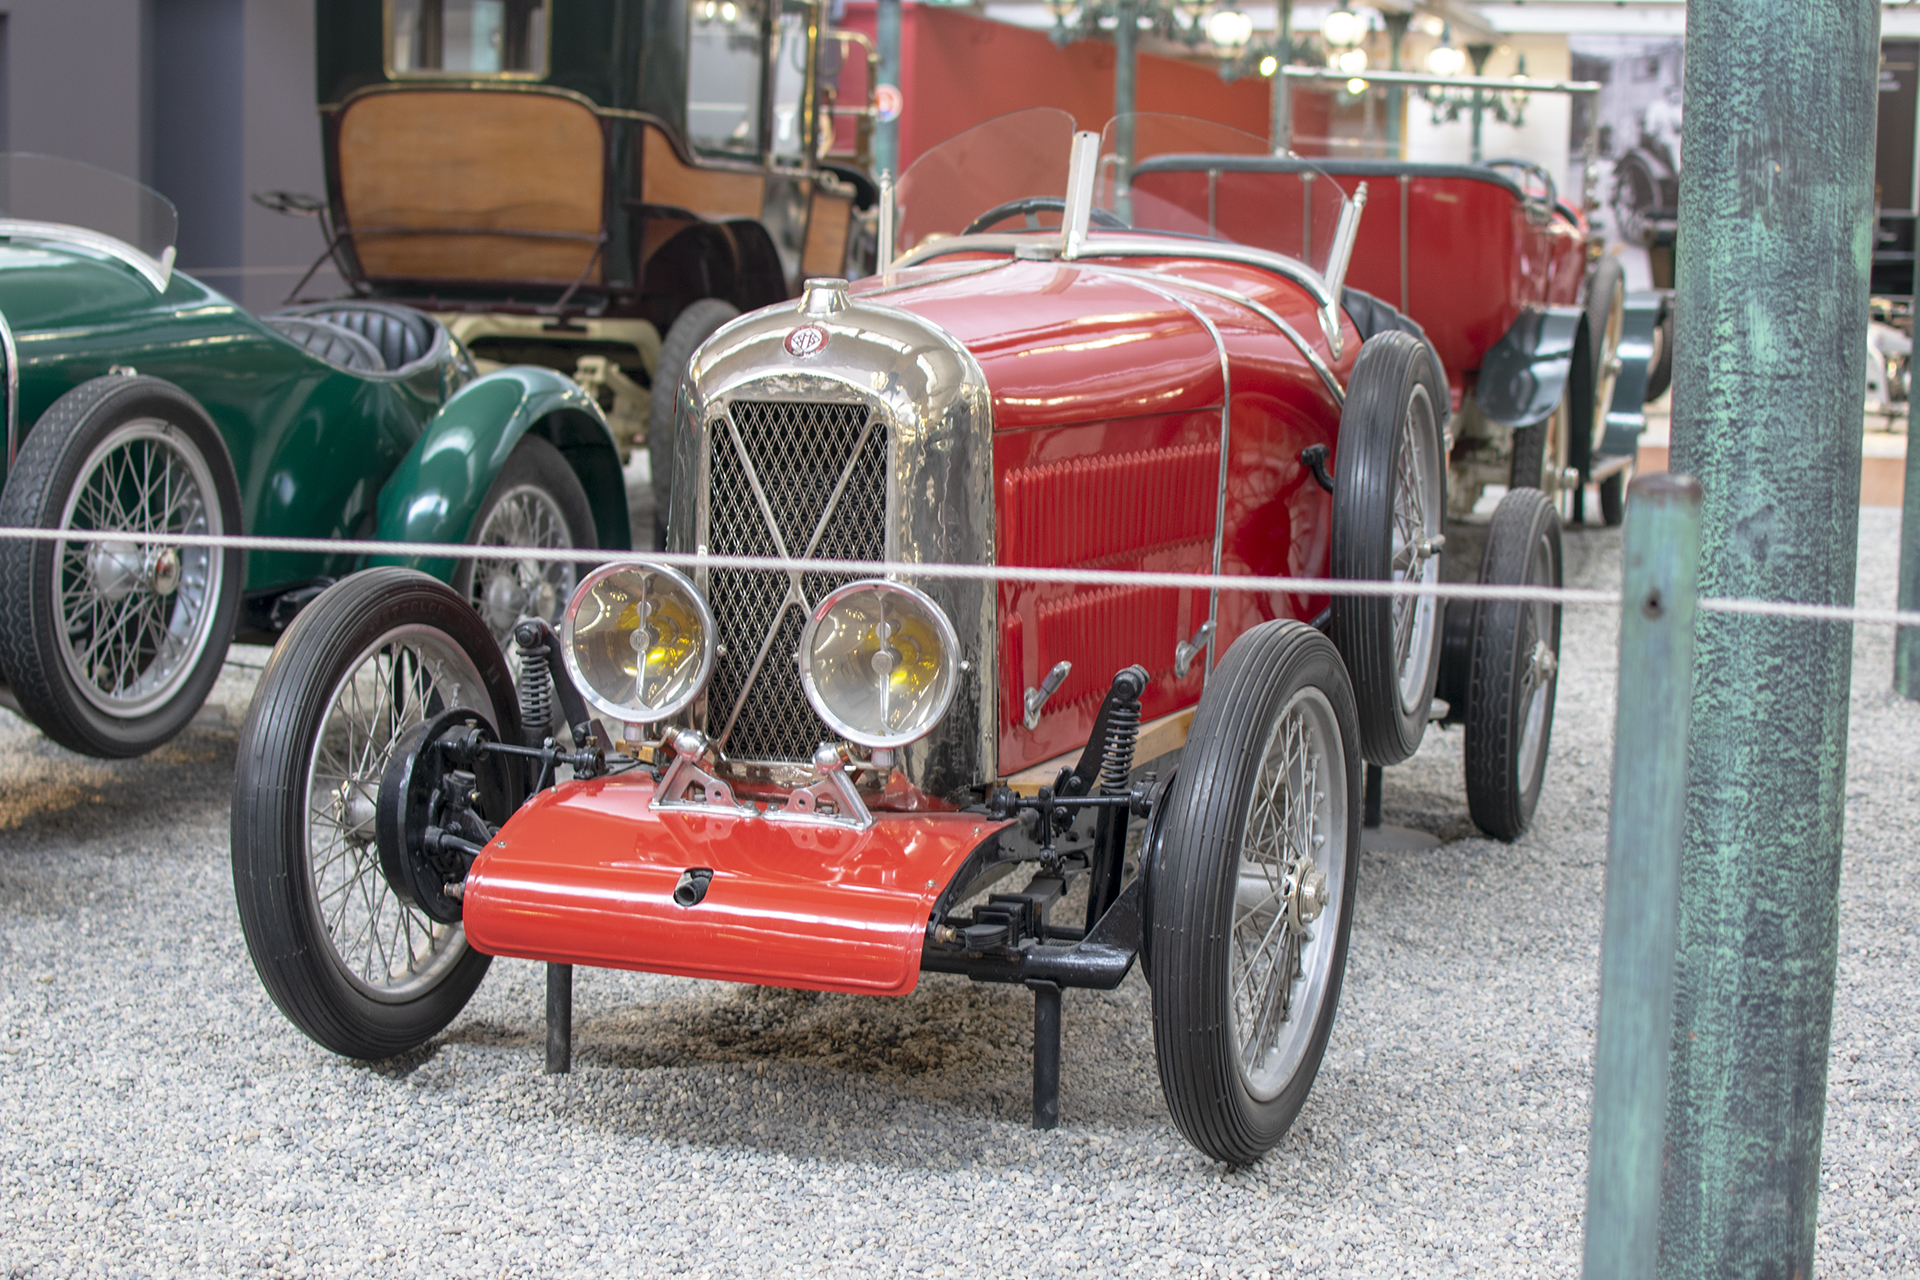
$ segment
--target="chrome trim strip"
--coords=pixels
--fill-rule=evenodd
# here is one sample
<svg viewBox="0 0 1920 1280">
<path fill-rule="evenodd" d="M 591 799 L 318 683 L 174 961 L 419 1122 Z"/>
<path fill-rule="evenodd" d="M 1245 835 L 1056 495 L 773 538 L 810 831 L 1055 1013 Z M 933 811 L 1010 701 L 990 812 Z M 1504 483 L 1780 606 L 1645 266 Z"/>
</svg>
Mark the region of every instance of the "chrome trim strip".
<svg viewBox="0 0 1920 1280">
<path fill-rule="evenodd" d="M 1070 154 L 1070 167 L 1062 217 L 1064 244 L 1062 256 L 1070 260 L 1084 252 L 1087 242 L 1096 175 L 1098 166 L 1101 134 L 1089 131 L 1080 131 L 1073 135 Z"/>
<path fill-rule="evenodd" d="M 1340 296 L 1356 240 L 1358 228 L 1368 197 L 1367 183 L 1362 181 L 1349 201 L 1343 206 L 1336 230 L 1329 260 L 1329 291 L 1336 297 Z M 1340 357 L 1343 340 L 1337 325 L 1329 336 L 1331 352 L 1336 359 Z"/>
<path fill-rule="evenodd" d="M 6 320 L 4 314 L 0 312 L 0 353 L 5 359 L 5 389 L 6 401 L 5 414 L 6 460 L 9 476 L 17 454 L 18 434 L 19 357 L 10 324 Z"/>
<path fill-rule="evenodd" d="M 160 294 L 166 291 L 175 258 L 175 250 L 171 245 L 157 261 L 121 239 L 74 225 L 15 219 L 0 219 L 0 238 L 25 237 L 72 244 L 106 254 L 134 270 Z"/>
<path fill-rule="evenodd" d="M 1232 385 L 1230 360 L 1222 335 L 1210 318 L 1188 300 L 1180 297 L 1151 274 L 1125 269 L 1082 264 L 1087 269 L 1105 273 L 1122 274 L 1185 310 L 1204 326 L 1214 341 L 1223 381 L 1216 502 L 1216 520 L 1211 557 L 1211 573 L 1217 577 L 1222 569 L 1227 480 L 1229 472 Z M 1210 588 L 1205 642 L 1206 662 L 1203 671 L 1203 690 L 1215 665 L 1219 588 L 1216 584 Z M 1166 283 L 1188 283 L 1183 280 Z"/>
<path fill-rule="evenodd" d="M 1240 305 L 1265 319 L 1293 343 L 1311 365 L 1339 406 L 1344 407 L 1345 391 L 1331 368 L 1291 324 L 1267 307 L 1247 296 L 1221 286 L 1179 277 L 1162 275 L 1137 269 L 1084 262 L 1077 265 L 1087 269 L 1096 269 L 1134 279 L 1199 291 Z"/>
<path fill-rule="evenodd" d="M 1322 276 L 1294 258 L 1245 245 L 1149 233 L 1101 232 L 1090 235 L 1083 257 L 1126 257 L 1199 258 L 1240 263 L 1275 272 L 1307 289 L 1323 309 L 1331 311 L 1337 303 Z M 900 270 L 935 257 L 957 252 L 1010 252 L 1020 246 L 1046 243 L 1032 236 L 1020 237 L 1005 235 L 957 236 L 923 245 L 904 254 L 889 267 Z"/>
<path fill-rule="evenodd" d="M 857 301 L 886 295 L 913 288 L 930 287 L 1009 266 L 1019 260 L 1010 258 L 977 264 L 942 275 L 909 281 L 902 281 L 871 288 L 863 288 L 856 294 L 849 294 L 850 299 Z"/>
<path fill-rule="evenodd" d="M 885 271 L 896 234 L 896 215 L 894 182 L 890 171 L 883 171 L 879 177 L 876 219 L 876 268 Z"/>
</svg>

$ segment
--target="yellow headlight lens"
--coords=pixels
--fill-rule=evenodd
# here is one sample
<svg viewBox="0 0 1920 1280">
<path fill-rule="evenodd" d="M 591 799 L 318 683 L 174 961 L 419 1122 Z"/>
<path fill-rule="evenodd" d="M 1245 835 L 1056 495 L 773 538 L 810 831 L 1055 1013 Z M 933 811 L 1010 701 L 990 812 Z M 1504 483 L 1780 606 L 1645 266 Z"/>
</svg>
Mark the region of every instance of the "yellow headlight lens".
<svg viewBox="0 0 1920 1280">
<path fill-rule="evenodd" d="M 960 657 L 956 631 L 942 610 L 925 593 L 903 584 L 878 579 L 849 583 L 826 596 L 815 609 L 801 637 L 799 661 L 803 689 L 821 719 L 851 742 L 874 748 L 891 748 L 915 741 L 933 730 L 947 711 L 957 689 Z"/>
<path fill-rule="evenodd" d="M 715 656 L 715 626 L 707 605 L 687 578 L 672 568 L 645 562 L 624 562 L 598 568 L 583 581 L 566 609 L 560 637 L 565 665 L 586 701 L 599 711 L 624 723 L 651 723 L 673 716 L 696 698 L 712 674 Z"/>
</svg>

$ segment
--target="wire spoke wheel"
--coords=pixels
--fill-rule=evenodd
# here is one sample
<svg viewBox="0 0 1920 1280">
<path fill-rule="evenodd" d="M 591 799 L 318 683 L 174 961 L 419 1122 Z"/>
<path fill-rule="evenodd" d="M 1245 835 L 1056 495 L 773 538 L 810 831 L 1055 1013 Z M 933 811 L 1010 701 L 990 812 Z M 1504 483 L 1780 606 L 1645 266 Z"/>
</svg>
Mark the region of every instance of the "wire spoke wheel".
<svg viewBox="0 0 1920 1280">
<path fill-rule="evenodd" d="M 558 449 L 544 438 L 530 435 L 519 440 L 483 499 L 471 523 L 468 542 L 479 547 L 515 548 L 518 554 L 477 557 L 457 563 L 450 585 L 478 613 L 515 674 L 520 661 L 510 636 L 517 621 L 534 616 L 556 625 L 588 565 L 540 556 L 540 551 L 591 548 L 598 546 L 597 528 L 584 487 Z M 539 726 L 542 733 L 558 726 Z"/>
<path fill-rule="evenodd" d="M 1530 825 L 1542 789 L 1550 740 L 1558 667 L 1561 606 L 1544 601 L 1482 601 L 1474 604 L 1469 645 L 1463 752 L 1469 808 L 1476 825 L 1497 839 L 1514 840 Z M 1562 576 L 1560 515 L 1554 503 L 1537 490 L 1515 490 L 1502 499 L 1491 524 L 1480 580 L 1487 584 L 1559 587 Z"/>
<path fill-rule="evenodd" d="M 1148 859 L 1147 970 L 1152 986 L 1156 1057 L 1168 1106 L 1184 1135 L 1205 1153 L 1233 1165 L 1255 1161 L 1283 1137 L 1304 1104 L 1331 1034 L 1347 947 L 1359 861 L 1359 754 L 1353 691 L 1338 653 L 1324 635 L 1291 620 L 1254 627 L 1234 644 L 1206 687 Z"/>
<path fill-rule="evenodd" d="M 187 725 L 215 682 L 236 615 L 243 561 L 240 551 L 183 545 L 183 538 L 241 532 L 238 488 L 223 439 L 195 400 L 160 379 L 120 374 L 93 379 L 64 394 L 35 423 L 8 474 L 0 505 L 0 524 L 109 535 L 100 540 L 11 543 L 0 548 L 0 591 L 11 604 L 0 620 L 0 657 L 23 712 L 51 738 L 76 751 L 109 758 L 142 754 L 167 741 Z"/>
<path fill-rule="evenodd" d="M 474 608 L 480 612 L 498 641 L 506 645 L 514 624 L 524 617 L 537 617 L 556 624 L 578 581 L 577 566 L 566 560 L 545 560 L 529 554 L 475 560 L 467 597 Z M 471 542 L 478 546 L 534 549 L 573 549 L 573 533 L 557 498 L 537 484 L 518 484 L 507 490 L 487 513 Z"/>
<path fill-rule="evenodd" d="M 332 693 L 314 745 L 306 788 L 306 865 L 320 922 L 335 962 L 352 985 L 375 1000 L 403 1001 L 431 987 L 461 958 L 467 946 L 460 926 L 439 924 L 396 897 L 381 871 L 374 822 L 381 777 L 403 733 L 451 706 L 463 706 L 482 682 L 470 659 L 443 636 L 427 628 L 411 627 L 385 634 L 364 650 Z"/>
<path fill-rule="evenodd" d="M 59 569 L 54 586 L 62 658 L 77 689 L 99 710 L 124 717 L 144 714 L 177 693 L 208 644 L 224 559 L 210 548 L 178 546 L 173 536 L 223 533 L 210 467 L 197 452 L 182 446 L 166 422 L 144 418 L 118 426 L 93 449 L 65 506 L 62 528 L 125 534 L 111 541 L 58 543 Z"/>
<path fill-rule="evenodd" d="M 1444 536 L 1446 462 L 1442 442 L 1446 388 L 1428 345 L 1409 333 L 1388 330 L 1367 341 L 1357 361 L 1342 414 L 1335 461 L 1332 572 L 1334 578 L 1412 584 L 1438 582 Z M 1439 671 L 1439 608 L 1434 596 L 1337 597 L 1332 602 L 1332 633 L 1351 674 L 1359 703 L 1361 752 L 1370 763 L 1392 766 L 1410 757 L 1422 741 Z"/>
<path fill-rule="evenodd" d="M 471 949 L 459 924 L 437 923 L 395 892 L 382 869 L 376 829 L 382 775 L 408 731 L 449 709 L 471 710 L 513 736 L 519 733 L 517 702 L 506 660 L 481 618 L 458 592 L 411 569 L 380 568 L 354 574 L 329 589 L 295 618 L 266 668 L 242 734 L 233 811 L 232 855 L 237 899 L 250 954 L 271 997 L 300 1029 L 334 1052 L 361 1058 L 383 1058 L 426 1042 L 456 1016 L 483 977 L 489 958 Z"/>
<path fill-rule="evenodd" d="M 1330 815 L 1325 780 L 1338 766 L 1328 759 L 1327 745 L 1338 740 L 1332 708 L 1320 691 L 1304 688 L 1282 714 L 1265 746 L 1248 816 L 1237 872 L 1229 977 L 1238 1063 L 1250 1094 L 1263 1101 L 1276 1095 L 1297 1069 L 1311 1030 L 1305 1019 L 1294 1017 L 1296 1006 L 1311 1007 L 1324 989 L 1333 951 L 1330 929 L 1316 928 L 1325 904 L 1341 893 L 1345 866 L 1327 859 Z"/>
</svg>

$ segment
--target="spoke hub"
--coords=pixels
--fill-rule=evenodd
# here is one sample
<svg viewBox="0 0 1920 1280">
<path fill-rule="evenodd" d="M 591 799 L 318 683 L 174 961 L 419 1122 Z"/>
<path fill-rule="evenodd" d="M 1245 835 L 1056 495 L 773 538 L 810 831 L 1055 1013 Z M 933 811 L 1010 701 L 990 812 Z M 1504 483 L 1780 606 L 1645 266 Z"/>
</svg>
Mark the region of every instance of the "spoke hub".
<svg viewBox="0 0 1920 1280">
<path fill-rule="evenodd" d="M 87 553 L 87 565 L 96 593 L 105 600 L 115 602 L 124 599 L 138 589 L 150 574 L 140 547 L 131 541 L 95 542 Z"/>
<path fill-rule="evenodd" d="M 1557 657 L 1549 645 L 1544 641 L 1537 641 L 1529 660 L 1529 674 L 1536 685 L 1543 684 L 1552 679 L 1557 671 Z"/>
<path fill-rule="evenodd" d="M 1322 914 L 1330 899 L 1326 874 L 1308 856 L 1302 855 L 1290 867 L 1283 882 L 1282 892 L 1291 924 L 1297 927 L 1312 923 Z"/>
</svg>

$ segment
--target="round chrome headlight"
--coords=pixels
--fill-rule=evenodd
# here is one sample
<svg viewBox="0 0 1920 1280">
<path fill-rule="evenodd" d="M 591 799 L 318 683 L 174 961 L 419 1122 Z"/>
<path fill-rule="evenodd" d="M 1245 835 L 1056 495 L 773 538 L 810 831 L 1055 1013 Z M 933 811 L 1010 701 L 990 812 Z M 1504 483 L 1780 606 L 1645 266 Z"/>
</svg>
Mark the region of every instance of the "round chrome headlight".
<svg viewBox="0 0 1920 1280">
<path fill-rule="evenodd" d="M 625 723 L 651 723 L 673 716 L 696 698 L 713 672 L 716 645 L 712 613 L 691 582 L 675 569 L 647 562 L 628 562 L 603 566 L 586 577 L 573 596 L 564 615 L 560 637 L 565 666 L 585 700 L 600 712 Z"/>
<path fill-rule="evenodd" d="M 799 653 L 800 678 L 808 700 L 824 722 L 852 742 L 872 748 L 892 748 L 912 742 L 931 732 L 946 712 L 957 690 L 960 656 L 956 631 L 942 610 L 926 594 L 908 585 L 882 580 L 863 580 L 840 587 L 821 600 L 802 632 Z"/>
</svg>

